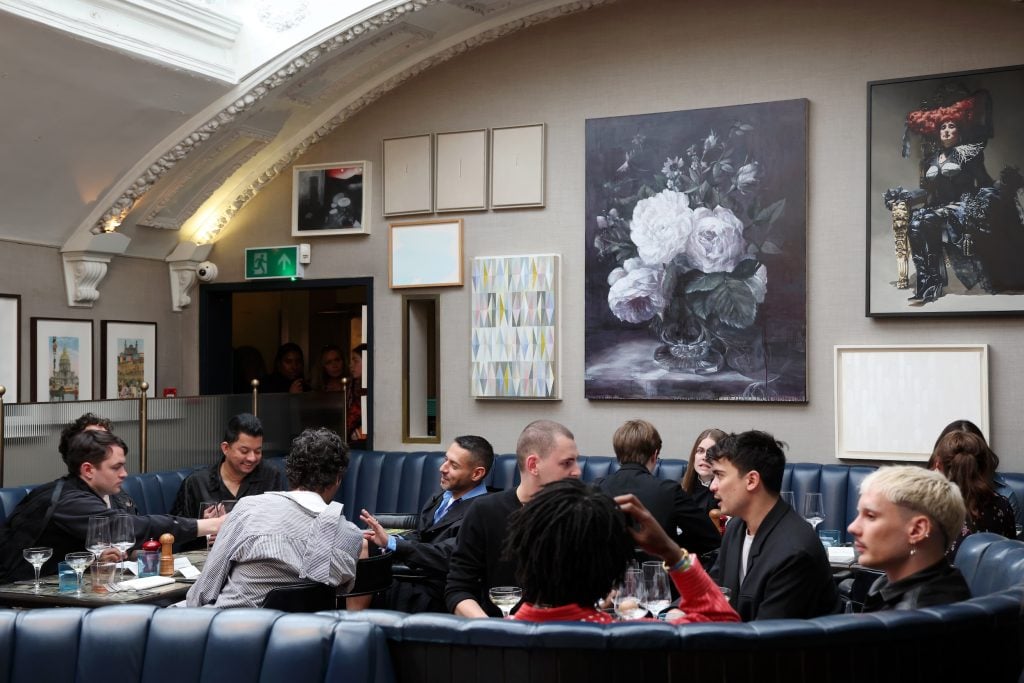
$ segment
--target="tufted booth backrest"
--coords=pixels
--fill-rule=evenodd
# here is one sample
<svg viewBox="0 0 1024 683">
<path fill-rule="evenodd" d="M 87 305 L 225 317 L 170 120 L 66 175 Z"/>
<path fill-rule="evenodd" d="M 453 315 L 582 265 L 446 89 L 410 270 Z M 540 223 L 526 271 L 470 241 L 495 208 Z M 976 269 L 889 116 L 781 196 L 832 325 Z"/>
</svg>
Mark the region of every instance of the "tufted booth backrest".
<svg viewBox="0 0 1024 683">
<path fill-rule="evenodd" d="M 118 606 L 89 610 L 73 608 L 24 611 L 0 610 L 0 683 L 71 683 L 75 681 L 119 680 L 164 683 L 191 681 L 206 683 L 314 683 L 320 681 L 377 681 L 385 683 L 395 680 L 382 630 L 371 623 L 343 622 L 321 615 L 285 614 L 271 610 L 162 609 L 148 606 Z"/>
<path fill-rule="evenodd" d="M 365 508 L 375 513 L 417 513 L 439 489 L 439 468 L 445 456 L 441 451 L 402 452 L 372 451 L 352 451 L 349 469 L 335 499 L 343 503 L 346 517 L 355 522 L 361 509 Z M 851 540 L 846 528 L 855 517 L 860 483 L 876 467 L 809 463 L 786 463 L 781 490 L 793 490 L 798 512 L 805 492 L 822 492 L 826 515 L 821 529 L 838 529 L 843 542 Z M 167 513 L 172 506 L 181 483 L 192 470 L 188 468 L 175 471 L 131 475 L 124 481 L 124 490 L 133 497 L 144 514 Z M 519 474 L 514 453 L 496 455 L 494 466 L 484 482 L 491 487 L 503 490 L 519 484 Z M 580 456 L 581 478 L 591 482 L 619 470 L 617 459 L 607 456 Z M 0 488 L 0 523 L 4 522 L 16 505 L 32 487 Z M 661 459 L 654 474 L 668 480 L 681 481 L 686 469 L 686 461 Z M 1024 501 L 1024 474 L 1001 473 L 1008 484 L 1018 492 L 1019 500 Z M 267 465 L 284 470 L 284 457 L 266 457 Z"/>
<path fill-rule="evenodd" d="M 1022 665 L 1020 608 L 1024 593 L 1024 543 L 980 533 L 964 542 L 965 557 L 976 559 L 969 578 L 976 597 L 960 603 L 919 610 L 829 616 L 812 619 L 785 619 L 746 623 L 693 624 L 675 627 L 652 623 L 611 624 L 563 623 L 530 624 L 499 620 L 467 620 L 449 615 L 373 611 L 333 614 L 339 619 L 367 621 L 380 625 L 389 641 L 397 679 L 409 683 L 432 681 L 474 681 L 485 671 L 488 683 L 538 680 L 595 682 L 637 680 L 649 683 L 683 680 L 688 682 L 750 680 L 759 683 L 817 681 L 880 681 L 932 683 L 949 680 L 975 680 L 983 670 L 986 680 L 1017 680 Z M 969 657 L 940 654 L 971 652 Z"/>
</svg>

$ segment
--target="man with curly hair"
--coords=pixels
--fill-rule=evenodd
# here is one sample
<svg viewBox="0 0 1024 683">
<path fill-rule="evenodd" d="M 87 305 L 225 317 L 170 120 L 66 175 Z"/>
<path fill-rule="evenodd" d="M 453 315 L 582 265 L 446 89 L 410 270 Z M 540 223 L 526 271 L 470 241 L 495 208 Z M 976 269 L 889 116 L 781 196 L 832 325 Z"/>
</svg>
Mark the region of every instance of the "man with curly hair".
<svg viewBox="0 0 1024 683">
<path fill-rule="evenodd" d="M 355 578 L 357 558 L 366 552 L 362 532 L 343 517 L 341 504 L 333 501 L 349 462 L 349 449 L 339 436 L 330 429 L 305 429 L 293 442 L 284 468 L 291 488 L 288 492 L 269 492 L 240 500 L 228 517 L 207 560 L 202 575 L 187 595 L 187 606 L 242 607 L 261 607 L 270 589 L 303 581 L 322 583 L 332 586 L 348 586 Z"/>
</svg>

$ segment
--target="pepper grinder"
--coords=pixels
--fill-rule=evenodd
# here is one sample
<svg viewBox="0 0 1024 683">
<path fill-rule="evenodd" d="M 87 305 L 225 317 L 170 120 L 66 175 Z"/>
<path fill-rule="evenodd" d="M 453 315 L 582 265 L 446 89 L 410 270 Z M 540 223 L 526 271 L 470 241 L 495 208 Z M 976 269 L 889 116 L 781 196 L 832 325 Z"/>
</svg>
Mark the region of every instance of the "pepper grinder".
<svg viewBox="0 0 1024 683">
<path fill-rule="evenodd" d="M 173 576 L 174 572 L 174 560 L 172 551 L 172 547 L 175 540 L 174 534 L 166 533 L 160 536 L 159 540 L 161 544 L 161 549 L 160 568 L 159 572 L 160 576 Z"/>
</svg>

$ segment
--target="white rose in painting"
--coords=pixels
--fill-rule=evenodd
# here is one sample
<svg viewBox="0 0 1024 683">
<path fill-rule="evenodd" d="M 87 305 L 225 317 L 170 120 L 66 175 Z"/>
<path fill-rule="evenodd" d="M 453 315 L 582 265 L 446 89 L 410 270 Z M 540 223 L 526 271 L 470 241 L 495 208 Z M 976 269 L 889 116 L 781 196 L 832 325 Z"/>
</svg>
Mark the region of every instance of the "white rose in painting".
<svg viewBox="0 0 1024 683">
<path fill-rule="evenodd" d="M 743 223 L 729 210 L 720 206 L 713 210 L 702 207 L 693 211 L 694 225 L 685 248 L 685 254 L 691 266 L 705 273 L 720 272 L 731 272 L 745 256 L 747 244 L 743 236 Z"/>
<path fill-rule="evenodd" d="M 608 299 L 610 309 L 618 319 L 632 323 L 641 323 L 651 319 L 663 311 L 667 303 L 662 290 L 663 272 L 661 268 L 653 268 L 646 266 L 636 266 L 615 269 L 616 277 L 609 290 Z"/>
<path fill-rule="evenodd" d="M 658 265 L 670 262 L 676 255 L 682 251 L 693 229 L 694 212 L 689 208 L 689 200 L 686 194 L 671 190 L 665 190 L 654 196 L 641 200 L 635 205 L 630 228 L 630 236 L 637 248 L 640 257 L 645 264 Z"/>
</svg>

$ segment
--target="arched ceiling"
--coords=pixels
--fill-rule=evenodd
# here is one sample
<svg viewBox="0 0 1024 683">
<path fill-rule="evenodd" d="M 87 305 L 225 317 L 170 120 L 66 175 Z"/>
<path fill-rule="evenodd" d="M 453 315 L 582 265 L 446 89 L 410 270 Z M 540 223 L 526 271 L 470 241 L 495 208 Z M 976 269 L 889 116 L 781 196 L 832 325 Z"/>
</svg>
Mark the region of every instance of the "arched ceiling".
<svg viewBox="0 0 1024 683">
<path fill-rule="evenodd" d="M 0 12 L 0 121 L 4 122 L 5 157 L 0 165 L 0 238 L 62 247 L 65 252 L 89 250 L 98 233 L 114 230 L 121 236 L 115 253 L 161 260 L 187 244 L 212 242 L 247 201 L 303 152 L 360 109 L 427 68 L 480 45 L 534 24 L 604 3 L 609 0 L 384 0 L 318 31 L 234 83 L 140 57 L 13 14 Z"/>
</svg>

